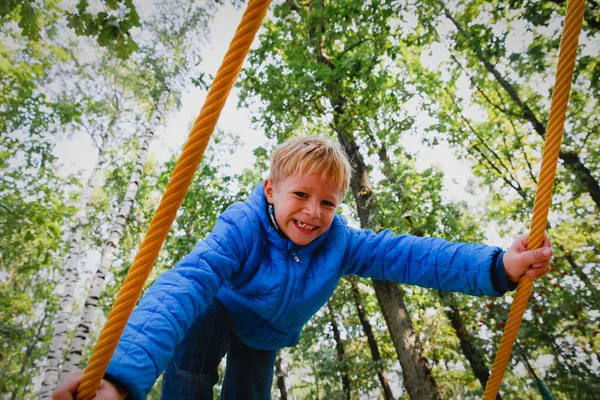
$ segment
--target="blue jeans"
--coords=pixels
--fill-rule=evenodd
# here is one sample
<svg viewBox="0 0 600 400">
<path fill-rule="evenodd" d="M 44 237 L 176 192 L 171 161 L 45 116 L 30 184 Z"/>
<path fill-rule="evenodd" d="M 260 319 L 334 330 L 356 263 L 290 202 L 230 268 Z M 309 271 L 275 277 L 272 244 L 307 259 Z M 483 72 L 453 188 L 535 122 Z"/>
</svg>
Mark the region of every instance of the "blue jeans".
<svg viewBox="0 0 600 400">
<path fill-rule="evenodd" d="M 277 352 L 252 349 L 244 345 L 232 330 L 229 316 L 223 306 L 215 299 L 202 316 L 195 321 L 178 347 L 168 364 L 163 377 L 162 400 L 207 400 L 213 398 L 213 387 L 218 381 L 218 365 L 227 352 L 226 370 L 220 399 L 270 399 L 275 360 Z"/>
</svg>

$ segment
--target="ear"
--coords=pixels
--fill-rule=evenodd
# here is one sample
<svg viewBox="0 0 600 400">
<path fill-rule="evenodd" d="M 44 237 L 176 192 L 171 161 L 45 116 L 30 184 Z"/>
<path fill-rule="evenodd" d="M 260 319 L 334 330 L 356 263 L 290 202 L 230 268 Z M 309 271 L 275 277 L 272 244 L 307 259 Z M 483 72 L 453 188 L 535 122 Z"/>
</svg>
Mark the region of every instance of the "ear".
<svg viewBox="0 0 600 400">
<path fill-rule="evenodd" d="M 274 188 L 273 181 L 270 179 L 266 179 L 264 182 L 264 190 L 267 201 L 269 204 L 273 204 L 273 194 Z"/>
</svg>

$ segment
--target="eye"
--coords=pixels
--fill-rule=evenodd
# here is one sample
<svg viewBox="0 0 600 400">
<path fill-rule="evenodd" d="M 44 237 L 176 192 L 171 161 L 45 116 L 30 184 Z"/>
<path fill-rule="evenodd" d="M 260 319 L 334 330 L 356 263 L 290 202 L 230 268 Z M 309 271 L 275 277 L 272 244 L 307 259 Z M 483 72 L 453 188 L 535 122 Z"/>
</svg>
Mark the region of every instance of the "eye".
<svg viewBox="0 0 600 400">
<path fill-rule="evenodd" d="M 294 192 L 295 195 L 301 198 L 306 198 L 309 196 L 306 193 L 302 192 Z"/>
<path fill-rule="evenodd" d="M 328 207 L 332 207 L 334 208 L 336 207 L 335 204 L 329 201 L 323 201 L 322 204 Z"/>
</svg>

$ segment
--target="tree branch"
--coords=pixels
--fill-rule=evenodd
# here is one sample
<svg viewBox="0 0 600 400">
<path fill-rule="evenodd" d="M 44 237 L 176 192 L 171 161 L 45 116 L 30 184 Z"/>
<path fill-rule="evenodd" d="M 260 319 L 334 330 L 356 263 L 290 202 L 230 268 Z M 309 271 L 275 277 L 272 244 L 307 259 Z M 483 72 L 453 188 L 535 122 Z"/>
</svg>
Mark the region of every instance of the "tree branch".
<svg viewBox="0 0 600 400">
<path fill-rule="evenodd" d="M 473 145 L 477 150 L 486 160 L 493 169 L 497 171 L 499 176 L 521 196 L 526 201 L 527 197 L 519 182 L 513 175 L 511 171 L 504 163 L 500 157 L 487 143 L 483 138 L 481 138 L 468 119 L 465 117 L 455 99 L 449 91 L 445 87 L 444 90 L 452 102 L 460 116 L 469 129 L 493 157 L 498 161 L 500 165 L 506 172 L 506 173 L 512 182 L 500 171 L 500 169 L 494 165 L 474 143 Z"/>
</svg>

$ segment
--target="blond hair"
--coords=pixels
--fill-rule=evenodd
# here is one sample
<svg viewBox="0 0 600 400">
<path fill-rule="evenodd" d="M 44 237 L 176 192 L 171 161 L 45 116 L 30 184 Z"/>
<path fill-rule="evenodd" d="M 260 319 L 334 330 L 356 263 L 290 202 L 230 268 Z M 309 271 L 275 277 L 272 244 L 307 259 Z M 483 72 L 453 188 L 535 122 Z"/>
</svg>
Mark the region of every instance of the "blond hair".
<svg viewBox="0 0 600 400">
<path fill-rule="evenodd" d="M 284 179 L 299 174 L 308 174 L 316 172 L 321 172 L 323 178 L 340 189 L 342 200 L 349 186 L 352 169 L 345 153 L 338 143 L 324 137 L 310 136 L 291 138 L 278 146 L 271 156 L 270 171 L 269 179 L 276 185 Z"/>
</svg>

